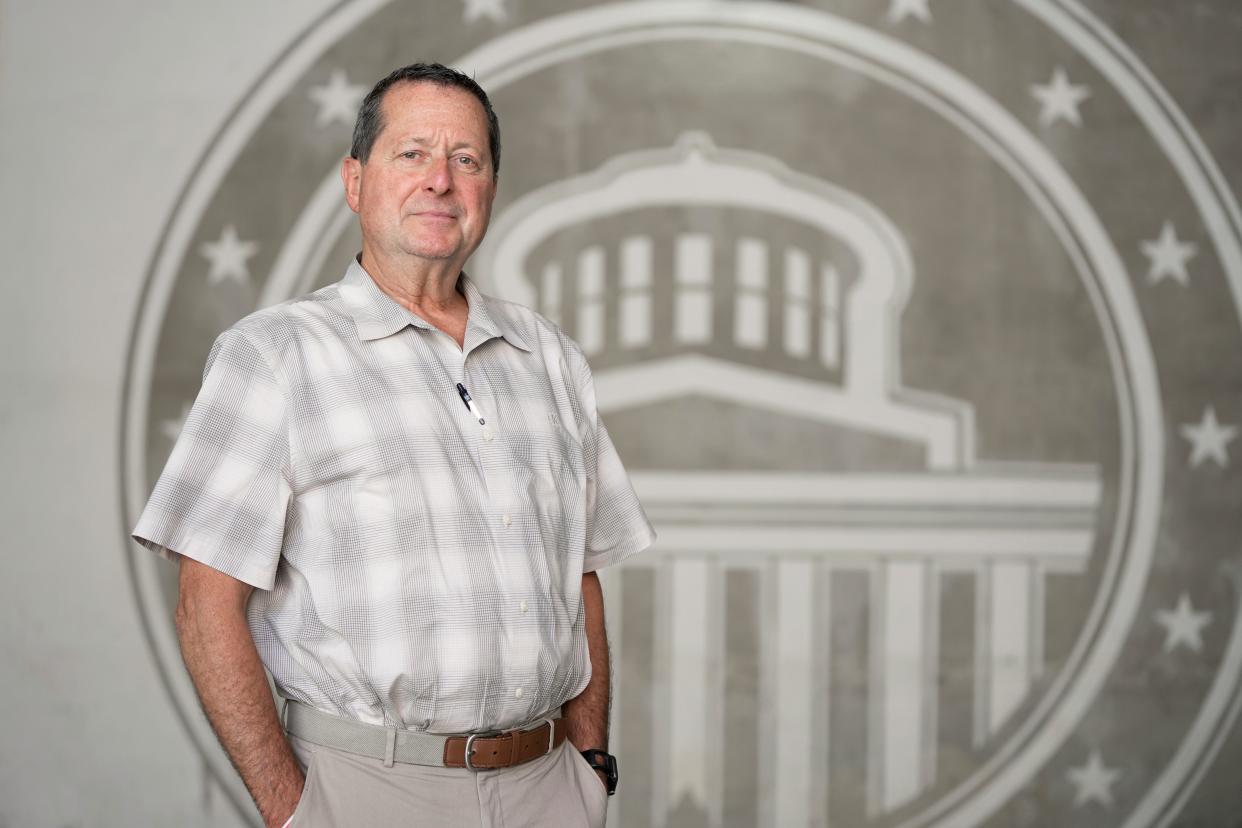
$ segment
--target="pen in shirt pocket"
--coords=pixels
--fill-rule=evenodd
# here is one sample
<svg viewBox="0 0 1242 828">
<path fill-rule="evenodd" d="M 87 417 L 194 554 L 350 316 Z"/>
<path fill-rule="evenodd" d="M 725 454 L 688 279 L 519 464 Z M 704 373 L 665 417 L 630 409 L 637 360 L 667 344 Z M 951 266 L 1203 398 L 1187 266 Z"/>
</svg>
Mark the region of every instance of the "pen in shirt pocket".
<svg viewBox="0 0 1242 828">
<path fill-rule="evenodd" d="M 478 421 L 481 426 L 485 426 L 486 422 L 473 400 L 468 391 L 462 383 L 457 383 L 456 385 L 459 395 L 469 411 Z"/>
</svg>

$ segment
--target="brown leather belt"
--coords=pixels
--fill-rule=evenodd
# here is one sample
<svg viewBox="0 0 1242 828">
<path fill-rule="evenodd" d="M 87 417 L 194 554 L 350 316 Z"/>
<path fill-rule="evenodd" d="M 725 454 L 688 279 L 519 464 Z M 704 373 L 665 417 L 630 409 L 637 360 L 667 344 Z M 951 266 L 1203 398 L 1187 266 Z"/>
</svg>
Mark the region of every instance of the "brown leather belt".
<svg viewBox="0 0 1242 828">
<path fill-rule="evenodd" d="M 364 723 L 329 714 L 293 700 L 286 699 L 282 715 L 287 732 L 312 743 L 382 760 L 387 767 L 395 762 L 476 770 L 490 770 L 510 767 L 544 756 L 563 743 L 566 737 L 566 727 L 563 719 L 547 718 L 523 728 L 500 732 L 443 736 Z"/>
<path fill-rule="evenodd" d="M 514 730 L 493 734 L 477 734 L 445 737 L 443 763 L 445 767 L 464 768 L 475 770 L 486 770 L 510 767 L 544 756 L 563 743 L 566 736 L 564 719 L 548 720 L 536 727 L 526 730 Z"/>
</svg>

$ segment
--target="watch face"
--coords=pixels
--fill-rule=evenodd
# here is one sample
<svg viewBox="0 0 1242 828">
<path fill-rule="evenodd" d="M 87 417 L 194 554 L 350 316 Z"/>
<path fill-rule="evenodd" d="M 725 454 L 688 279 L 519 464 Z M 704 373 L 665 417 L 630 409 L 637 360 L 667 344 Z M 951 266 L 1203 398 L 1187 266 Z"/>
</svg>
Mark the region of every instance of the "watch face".
<svg viewBox="0 0 1242 828">
<path fill-rule="evenodd" d="M 604 754 L 605 771 L 607 775 L 607 788 L 609 796 L 615 794 L 619 779 L 618 764 L 616 758 L 610 754 Z"/>
</svg>

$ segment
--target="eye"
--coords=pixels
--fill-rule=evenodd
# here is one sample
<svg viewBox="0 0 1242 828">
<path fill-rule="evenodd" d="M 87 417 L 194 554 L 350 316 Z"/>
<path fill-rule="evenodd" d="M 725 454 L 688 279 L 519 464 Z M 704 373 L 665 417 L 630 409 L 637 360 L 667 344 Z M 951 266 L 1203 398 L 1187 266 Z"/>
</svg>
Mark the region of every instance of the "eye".
<svg viewBox="0 0 1242 828">
<path fill-rule="evenodd" d="M 462 155 L 464 156 L 458 156 L 457 159 L 459 165 L 467 168 L 474 168 L 478 166 L 477 160 L 469 156 Z"/>
<path fill-rule="evenodd" d="M 422 152 L 419 150 L 408 150 L 400 154 L 400 157 L 408 159 L 416 159 L 422 156 Z"/>
</svg>

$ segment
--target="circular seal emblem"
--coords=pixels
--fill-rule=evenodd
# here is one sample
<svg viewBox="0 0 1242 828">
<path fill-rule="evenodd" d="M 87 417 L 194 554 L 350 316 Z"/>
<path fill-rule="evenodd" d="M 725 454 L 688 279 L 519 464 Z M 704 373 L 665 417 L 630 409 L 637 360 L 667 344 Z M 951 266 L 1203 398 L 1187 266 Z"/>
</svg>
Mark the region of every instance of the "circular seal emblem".
<svg viewBox="0 0 1242 828">
<path fill-rule="evenodd" d="M 1242 707 L 1242 628 L 1234 536 L 1242 486 L 1229 453 L 1238 434 L 1237 363 L 1201 359 L 1242 345 L 1242 222 L 1232 195 L 1184 116 L 1124 44 L 1074 0 L 1019 0 L 978 11 L 920 0 L 853 5 L 834 13 L 809 3 L 639 0 L 581 7 L 556 0 L 466 0 L 431 5 L 354 0 L 318 19 L 257 82 L 216 137 L 185 189 L 152 263 L 131 345 L 124 403 L 122 510 L 132 526 L 177 437 L 214 336 L 247 313 L 338 280 L 361 242 L 336 177 L 360 100 L 375 79 L 412 60 L 446 62 L 474 75 L 489 92 L 504 126 L 505 159 L 491 233 L 468 267 L 490 291 L 534 307 L 566 328 L 591 356 L 602 411 L 660 535 L 658 547 L 604 575 L 615 666 L 613 744 L 626 774 L 611 817 L 617 824 L 939 826 L 1082 824 L 1165 826 L 1186 810 Z M 249 820 L 248 797 L 202 716 L 175 641 L 176 570 L 136 548 L 129 553 L 136 601 L 170 697 L 226 799 Z"/>
</svg>

